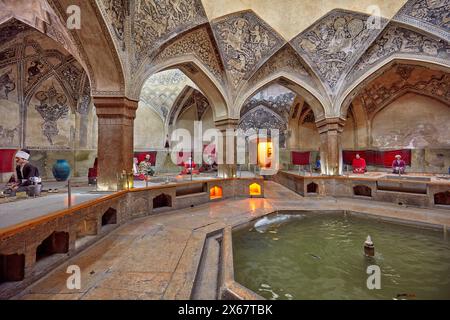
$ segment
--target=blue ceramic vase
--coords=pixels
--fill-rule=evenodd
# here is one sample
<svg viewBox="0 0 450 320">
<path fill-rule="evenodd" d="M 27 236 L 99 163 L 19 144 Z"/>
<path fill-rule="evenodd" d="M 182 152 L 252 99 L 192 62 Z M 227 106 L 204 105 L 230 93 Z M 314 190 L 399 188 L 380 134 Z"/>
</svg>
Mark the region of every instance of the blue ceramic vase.
<svg viewBox="0 0 450 320">
<path fill-rule="evenodd" d="M 53 165 L 52 172 L 54 176 L 57 181 L 65 181 L 69 178 L 71 170 L 70 166 L 67 160 L 61 159 L 63 160 L 57 160 L 55 164 Z"/>
</svg>

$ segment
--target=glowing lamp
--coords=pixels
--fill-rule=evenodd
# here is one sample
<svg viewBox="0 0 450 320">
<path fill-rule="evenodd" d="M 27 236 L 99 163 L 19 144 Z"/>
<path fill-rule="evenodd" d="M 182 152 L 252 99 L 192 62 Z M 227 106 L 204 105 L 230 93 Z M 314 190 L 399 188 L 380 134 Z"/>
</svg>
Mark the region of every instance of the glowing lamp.
<svg viewBox="0 0 450 320">
<path fill-rule="evenodd" d="M 222 198 L 223 194 L 222 188 L 218 186 L 215 186 L 210 189 L 210 199 L 215 199 Z"/>
<path fill-rule="evenodd" d="M 249 186 L 249 190 L 250 196 L 260 196 L 261 194 L 261 186 L 259 184 L 255 183 L 254 183 Z"/>
</svg>

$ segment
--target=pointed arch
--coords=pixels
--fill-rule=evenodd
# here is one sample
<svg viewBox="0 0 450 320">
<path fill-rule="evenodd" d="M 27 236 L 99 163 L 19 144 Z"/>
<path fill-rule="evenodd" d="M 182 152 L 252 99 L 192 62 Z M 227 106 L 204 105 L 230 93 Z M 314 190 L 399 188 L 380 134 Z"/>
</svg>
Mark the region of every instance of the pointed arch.
<svg viewBox="0 0 450 320">
<path fill-rule="evenodd" d="M 303 79 L 297 76 L 284 71 L 279 71 L 260 81 L 252 88 L 248 90 L 238 98 L 232 113 L 235 117 L 239 118 L 240 112 L 246 101 L 262 89 L 274 83 L 278 83 L 304 98 L 306 102 L 310 105 L 314 113 L 316 120 L 325 118 L 331 111 L 331 104 L 328 99 L 324 98 L 321 94 Z"/>
<path fill-rule="evenodd" d="M 92 96 L 112 96 L 121 97 L 125 95 L 125 78 L 122 64 L 107 26 L 98 6 L 94 0 L 87 1 L 78 1 L 77 3 L 82 13 L 82 21 L 83 27 L 79 30 L 70 30 L 64 31 L 66 36 L 73 45 L 75 51 L 79 53 L 81 60 L 80 62 L 88 74 L 91 85 L 91 90 Z M 73 4 L 73 0 L 46 0 L 58 18 L 60 23 L 65 27 L 68 16 L 66 9 Z"/>
<path fill-rule="evenodd" d="M 205 95 L 212 108 L 215 121 L 227 119 L 229 115 L 227 95 L 223 87 L 198 58 L 194 55 L 185 55 L 185 56 L 170 58 L 157 65 L 150 68 L 137 79 L 135 85 L 133 86 L 134 90 L 130 95 L 138 96 L 146 80 L 152 75 L 165 70 L 177 68 L 181 70 L 184 74 L 190 78 Z"/>
<path fill-rule="evenodd" d="M 166 126 L 170 126 L 175 124 L 177 119 L 183 110 L 182 111 L 182 107 L 193 93 L 195 89 L 192 87 L 188 85 L 186 85 L 178 95 L 173 104 L 169 112 L 169 115 L 166 120 Z"/>
<path fill-rule="evenodd" d="M 349 107 L 352 101 L 368 83 L 378 77 L 384 72 L 392 67 L 396 64 L 407 64 L 419 66 L 424 66 L 433 69 L 435 69 L 450 73 L 450 64 L 442 62 L 432 57 L 421 56 L 406 54 L 395 54 L 388 58 L 377 63 L 358 78 L 349 86 L 337 100 L 336 105 L 339 109 L 339 114 L 344 117 L 345 117 Z"/>
</svg>

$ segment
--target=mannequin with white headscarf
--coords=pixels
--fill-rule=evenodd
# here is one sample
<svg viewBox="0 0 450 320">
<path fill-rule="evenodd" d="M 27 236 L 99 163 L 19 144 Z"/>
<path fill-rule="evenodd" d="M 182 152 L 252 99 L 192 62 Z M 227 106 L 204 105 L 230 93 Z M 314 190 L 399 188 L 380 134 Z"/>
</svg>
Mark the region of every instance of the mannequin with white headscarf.
<svg viewBox="0 0 450 320">
<path fill-rule="evenodd" d="M 29 162 L 30 153 L 27 149 L 22 149 L 16 153 L 15 157 L 16 165 L 16 173 L 17 179 L 15 183 L 10 188 L 18 192 L 27 190 L 29 185 L 33 184 L 32 178 L 36 178 L 39 180 L 39 170 Z"/>
</svg>

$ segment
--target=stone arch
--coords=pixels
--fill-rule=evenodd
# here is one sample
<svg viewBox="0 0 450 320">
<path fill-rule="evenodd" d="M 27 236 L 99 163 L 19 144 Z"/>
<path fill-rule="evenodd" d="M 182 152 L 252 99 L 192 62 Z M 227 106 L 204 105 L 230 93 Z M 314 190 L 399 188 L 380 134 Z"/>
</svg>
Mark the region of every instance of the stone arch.
<svg viewBox="0 0 450 320">
<path fill-rule="evenodd" d="M 44 239 L 40 243 L 36 248 L 36 262 L 50 256 L 54 254 L 63 253 L 67 253 L 69 250 L 69 233 L 62 231 L 54 231 Z"/>
<path fill-rule="evenodd" d="M 92 96 L 124 96 L 125 92 L 125 78 L 122 64 L 112 38 L 109 32 L 104 19 L 95 1 L 82 1 L 77 3 L 82 13 L 82 18 L 83 28 L 80 30 L 70 30 L 66 31 L 67 37 L 73 44 L 74 50 L 78 52 L 83 66 L 88 74 L 91 85 Z M 68 6 L 74 4 L 66 0 L 46 0 L 64 26 L 67 16 L 66 10 Z M 94 42 L 92 38 L 92 34 L 96 34 Z M 85 32 L 86 29 L 91 32 Z"/>
<path fill-rule="evenodd" d="M 246 101 L 258 92 L 266 87 L 277 82 L 281 85 L 289 89 L 295 93 L 302 96 L 311 107 L 314 113 L 316 120 L 325 118 L 325 116 L 329 114 L 331 109 L 330 106 L 331 106 L 330 102 L 326 99 L 315 89 L 303 79 L 284 71 L 280 71 L 271 75 L 258 83 L 239 97 L 235 104 L 235 108 L 233 114 L 235 117 L 239 118 L 240 113 Z"/>
<path fill-rule="evenodd" d="M 108 95 L 122 96 L 124 93 L 125 81 L 120 61 L 104 21 L 95 2 L 91 1 L 84 1 L 77 4 L 83 14 L 83 30 L 68 30 L 66 26 L 67 15 L 66 8 L 73 3 L 63 0 L 48 0 L 44 1 L 34 0 L 15 0 L 13 6 L 5 6 L 6 14 L 1 18 L 0 25 L 14 19 L 23 23 L 37 31 L 59 42 L 81 65 L 87 72 L 91 86 L 92 94 L 97 96 Z M 96 34 L 96 40 L 92 41 L 92 34 Z M 33 15 L 34 19 L 29 19 L 28 15 Z M 82 32 L 88 28 L 91 32 Z"/>
<path fill-rule="evenodd" d="M 165 70 L 177 68 L 181 70 L 186 76 L 190 78 L 205 95 L 212 108 L 215 121 L 227 119 L 229 115 L 227 96 L 223 87 L 219 82 L 197 57 L 193 55 L 186 55 L 186 56 L 170 58 L 157 65 L 152 67 L 144 72 L 137 81 L 133 92 L 129 93 L 134 96 L 138 96 L 146 80 L 152 75 Z"/>
<path fill-rule="evenodd" d="M 385 71 L 397 64 L 406 64 L 429 67 L 435 69 L 441 70 L 450 73 L 450 67 L 443 62 L 438 61 L 434 58 L 423 56 L 404 54 L 396 54 L 377 63 L 349 85 L 345 91 L 340 96 L 337 100 L 336 106 L 339 106 L 339 113 L 344 119 L 352 101 L 369 82 L 375 79 Z"/>
<path fill-rule="evenodd" d="M 366 110 L 360 101 L 353 101 L 351 105 L 351 109 L 353 117 L 355 134 L 355 147 L 360 148 L 367 147 L 369 143 L 369 121 Z"/>
<path fill-rule="evenodd" d="M 381 104 L 371 115 L 368 119 L 368 120 L 370 124 L 375 117 L 375 116 L 394 101 L 400 98 L 406 94 L 411 93 L 418 95 L 419 95 L 436 100 L 445 104 L 449 107 L 448 101 L 444 101 L 433 94 L 415 89 L 410 88 L 406 88 L 401 90 L 397 92 L 388 99 Z"/>
<path fill-rule="evenodd" d="M 308 184 L 307 184 L 306 188 L 306 192 L 308 193 L 312 193 L 315 194 L 319 193 L 319 185 L 317 183 L 313 182 L 312 182 Z"/>
<path fill-rule="evenodd" d="M 118 219 L 117 214 L 117 210 L 111 207 L 105 211 L 101 217 L 101 225 L 103 226 L 111 224 L 117 224 Z"/>
<path fill-rule="evenodd" d="M 187 84 L 179 94 L 177 98 L 174 102 L 171 109 L 170 110 L 169 115 L 166 120 L 166 126 L 170 126 L 175 125 L 178 118 L 186 109 L 183 110 L 182 108 L 187 99 L 196 91 L 198 91 L 196 89 L 188 85 Z"/>
</svg>

